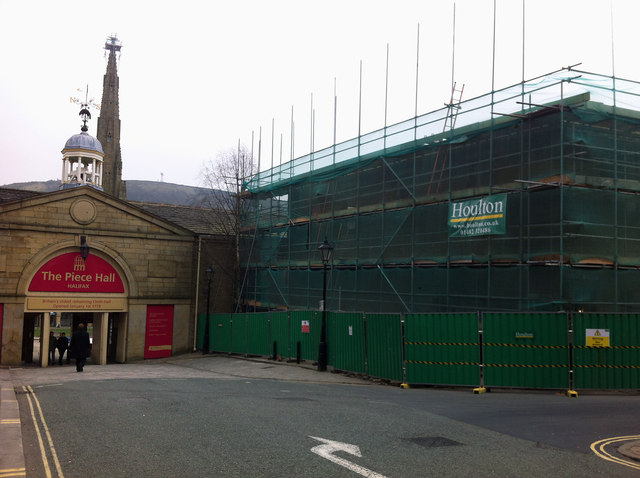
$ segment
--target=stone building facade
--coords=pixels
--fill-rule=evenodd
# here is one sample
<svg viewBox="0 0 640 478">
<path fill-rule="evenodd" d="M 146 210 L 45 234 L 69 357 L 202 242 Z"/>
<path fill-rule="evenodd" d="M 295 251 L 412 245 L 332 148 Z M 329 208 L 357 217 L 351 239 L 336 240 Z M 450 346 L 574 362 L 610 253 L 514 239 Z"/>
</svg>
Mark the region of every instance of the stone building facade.
<svg viewBox="0 0 640 478">
<path fill-rule="evenodd" d="M 35 319 L 42 318 L 40 347 L 46 351 L 51 313 L 73 313 L 75 325 L 79 320 L 93 325 L 92 359 L 94 363 L 119 362 L 187 352 L 193 349 L 195 310 L 193 287 L 197 268 L 196 237 L 193 232 L 90 187 L 86 186 L 0 203 L 0 301 L 2 324 L 2 350 L 0 354 L 0 365 L 15 365 L 29 360 L 29 348 Z M 102 287 L 107 280 L 121 284 L 120 288 Z M 41 365 L 46 365 L 46 353 L 40 353 Z M 159 311 L 161 318 L 152 317 Z M 88 246 L 87 257 L 82 256 Z"/>
<path fill-rule="evenodd" d="M 84 123 L 80 133 L 71 137 L 63 150 L 63 174 L 60 191 L 41 193 L 0 188 L 0 365 L 11 366 L 37 361 L 41 366 L 49 365 L 49 335 L 53 318 L 66 317 L 72 332 L 81 322 L 92 327 L 91 364 L 166 357 L 195 350 L 198 315 L 209 312 L 228 311 L 232 308 L 234 259 L 231 240 L 212 226 L 210 209 L 126 201 L 125 183 L 121 180 L 120 127 L 118 100 L 119 83 L 115 55 L 121 50 L 117 38 L 109 36 L 105 48 L 109 53 L 97 139 L 88 134 L 89 105 L 84 104 L 80 113 Z M 202 299 L 209 291 L 212 299 L 205 307 Z M 206 278 L 206 269 L 212 269 L 213 280 Z"/>
</svg>

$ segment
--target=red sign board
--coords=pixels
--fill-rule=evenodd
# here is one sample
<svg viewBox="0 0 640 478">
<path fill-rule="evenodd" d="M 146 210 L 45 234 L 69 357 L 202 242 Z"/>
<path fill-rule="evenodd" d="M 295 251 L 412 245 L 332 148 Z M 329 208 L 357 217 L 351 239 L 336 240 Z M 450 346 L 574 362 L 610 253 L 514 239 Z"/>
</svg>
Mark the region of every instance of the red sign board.
<svg viewBox="0 0 640 478">
<path fill-rule="evenodd" d="M 39 269 L 32 279 L 28 290 L 32 292 L 64 292 L 87 293 L 124 293 L 124 287 L 122 279 L 113 267 L 106 261 L 98 256 L 90 255 L 84 261 L 79 253 L 72 252 L 60 255 L 50 260 Z"/>
<path fill-rule="evenodd" d="M 0 345 L 2 342 L 2 329 L 3 311 L 3 304 L 0 303 Z M 1 356 L 1 349 L 0 351 L 0 358 Z"/>
<path fill-rule="evenodd" d="M 170 357 L 172 350 L 173 322 L 174 305 L 147 305 L 146 330 L 144 357 L 145 359 Z"/>
</svg>

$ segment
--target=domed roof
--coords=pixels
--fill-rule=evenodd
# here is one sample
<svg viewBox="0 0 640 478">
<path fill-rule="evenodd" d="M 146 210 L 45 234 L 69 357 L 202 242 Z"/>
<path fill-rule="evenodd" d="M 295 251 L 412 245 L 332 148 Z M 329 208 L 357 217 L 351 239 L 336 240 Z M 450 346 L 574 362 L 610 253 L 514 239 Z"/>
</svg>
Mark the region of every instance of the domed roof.
<svg viewBox="0 0 640 478">
<path fill-rule="evenodd" d="M 94 151 L 104 154 L 102 146 L 99 140 L 93 137 L 86 132 L 81 132 L 81 133 L 74 135 L 68 139 L 62 151 L 76 149 L 80 149 Z"/>
</svg>

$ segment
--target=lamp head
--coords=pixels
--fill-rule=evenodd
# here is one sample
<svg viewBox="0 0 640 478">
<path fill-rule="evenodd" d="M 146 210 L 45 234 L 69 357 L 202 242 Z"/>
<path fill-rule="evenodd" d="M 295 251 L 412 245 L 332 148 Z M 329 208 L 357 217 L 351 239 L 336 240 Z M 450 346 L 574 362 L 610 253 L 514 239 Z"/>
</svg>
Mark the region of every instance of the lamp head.
<svg viewBox="0 0 640 478">
<path fill-rule="evenodd" d="M 334 248 L 328 241 L 326 237 L 325 237 L 324 241 L 318 248 L 321 254 L 323 263 L 326 264 L 331 260 L 332 253 Z"/>
<path fill-rule="evenodd" d="M 80 253 L 83 260 L 84 262 L 88 258 L 90 251 L 90 249 L 87 243 L 86 236 L 81 236 L 81 240 Z"/>
</svg>

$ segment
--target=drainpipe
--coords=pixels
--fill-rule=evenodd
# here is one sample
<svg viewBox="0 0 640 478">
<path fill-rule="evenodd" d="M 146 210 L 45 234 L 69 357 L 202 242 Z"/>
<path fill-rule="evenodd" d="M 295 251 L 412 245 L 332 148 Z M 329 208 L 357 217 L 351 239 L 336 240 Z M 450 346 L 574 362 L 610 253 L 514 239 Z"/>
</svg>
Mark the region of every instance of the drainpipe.
<svg viewBox="0 0 640 478">
<path fill-rule="evenodd" d="M 201 255 L 201 243 L 202 238 L 200 235 L 198 238 L 197 262 L 196 279 L 197 277 L 196 283 L 194 321 L 193 351 L 195 352 L 197 349 L 197 341 L 198 319 L 199 291 L 199 287 Z"/>
</svg>

